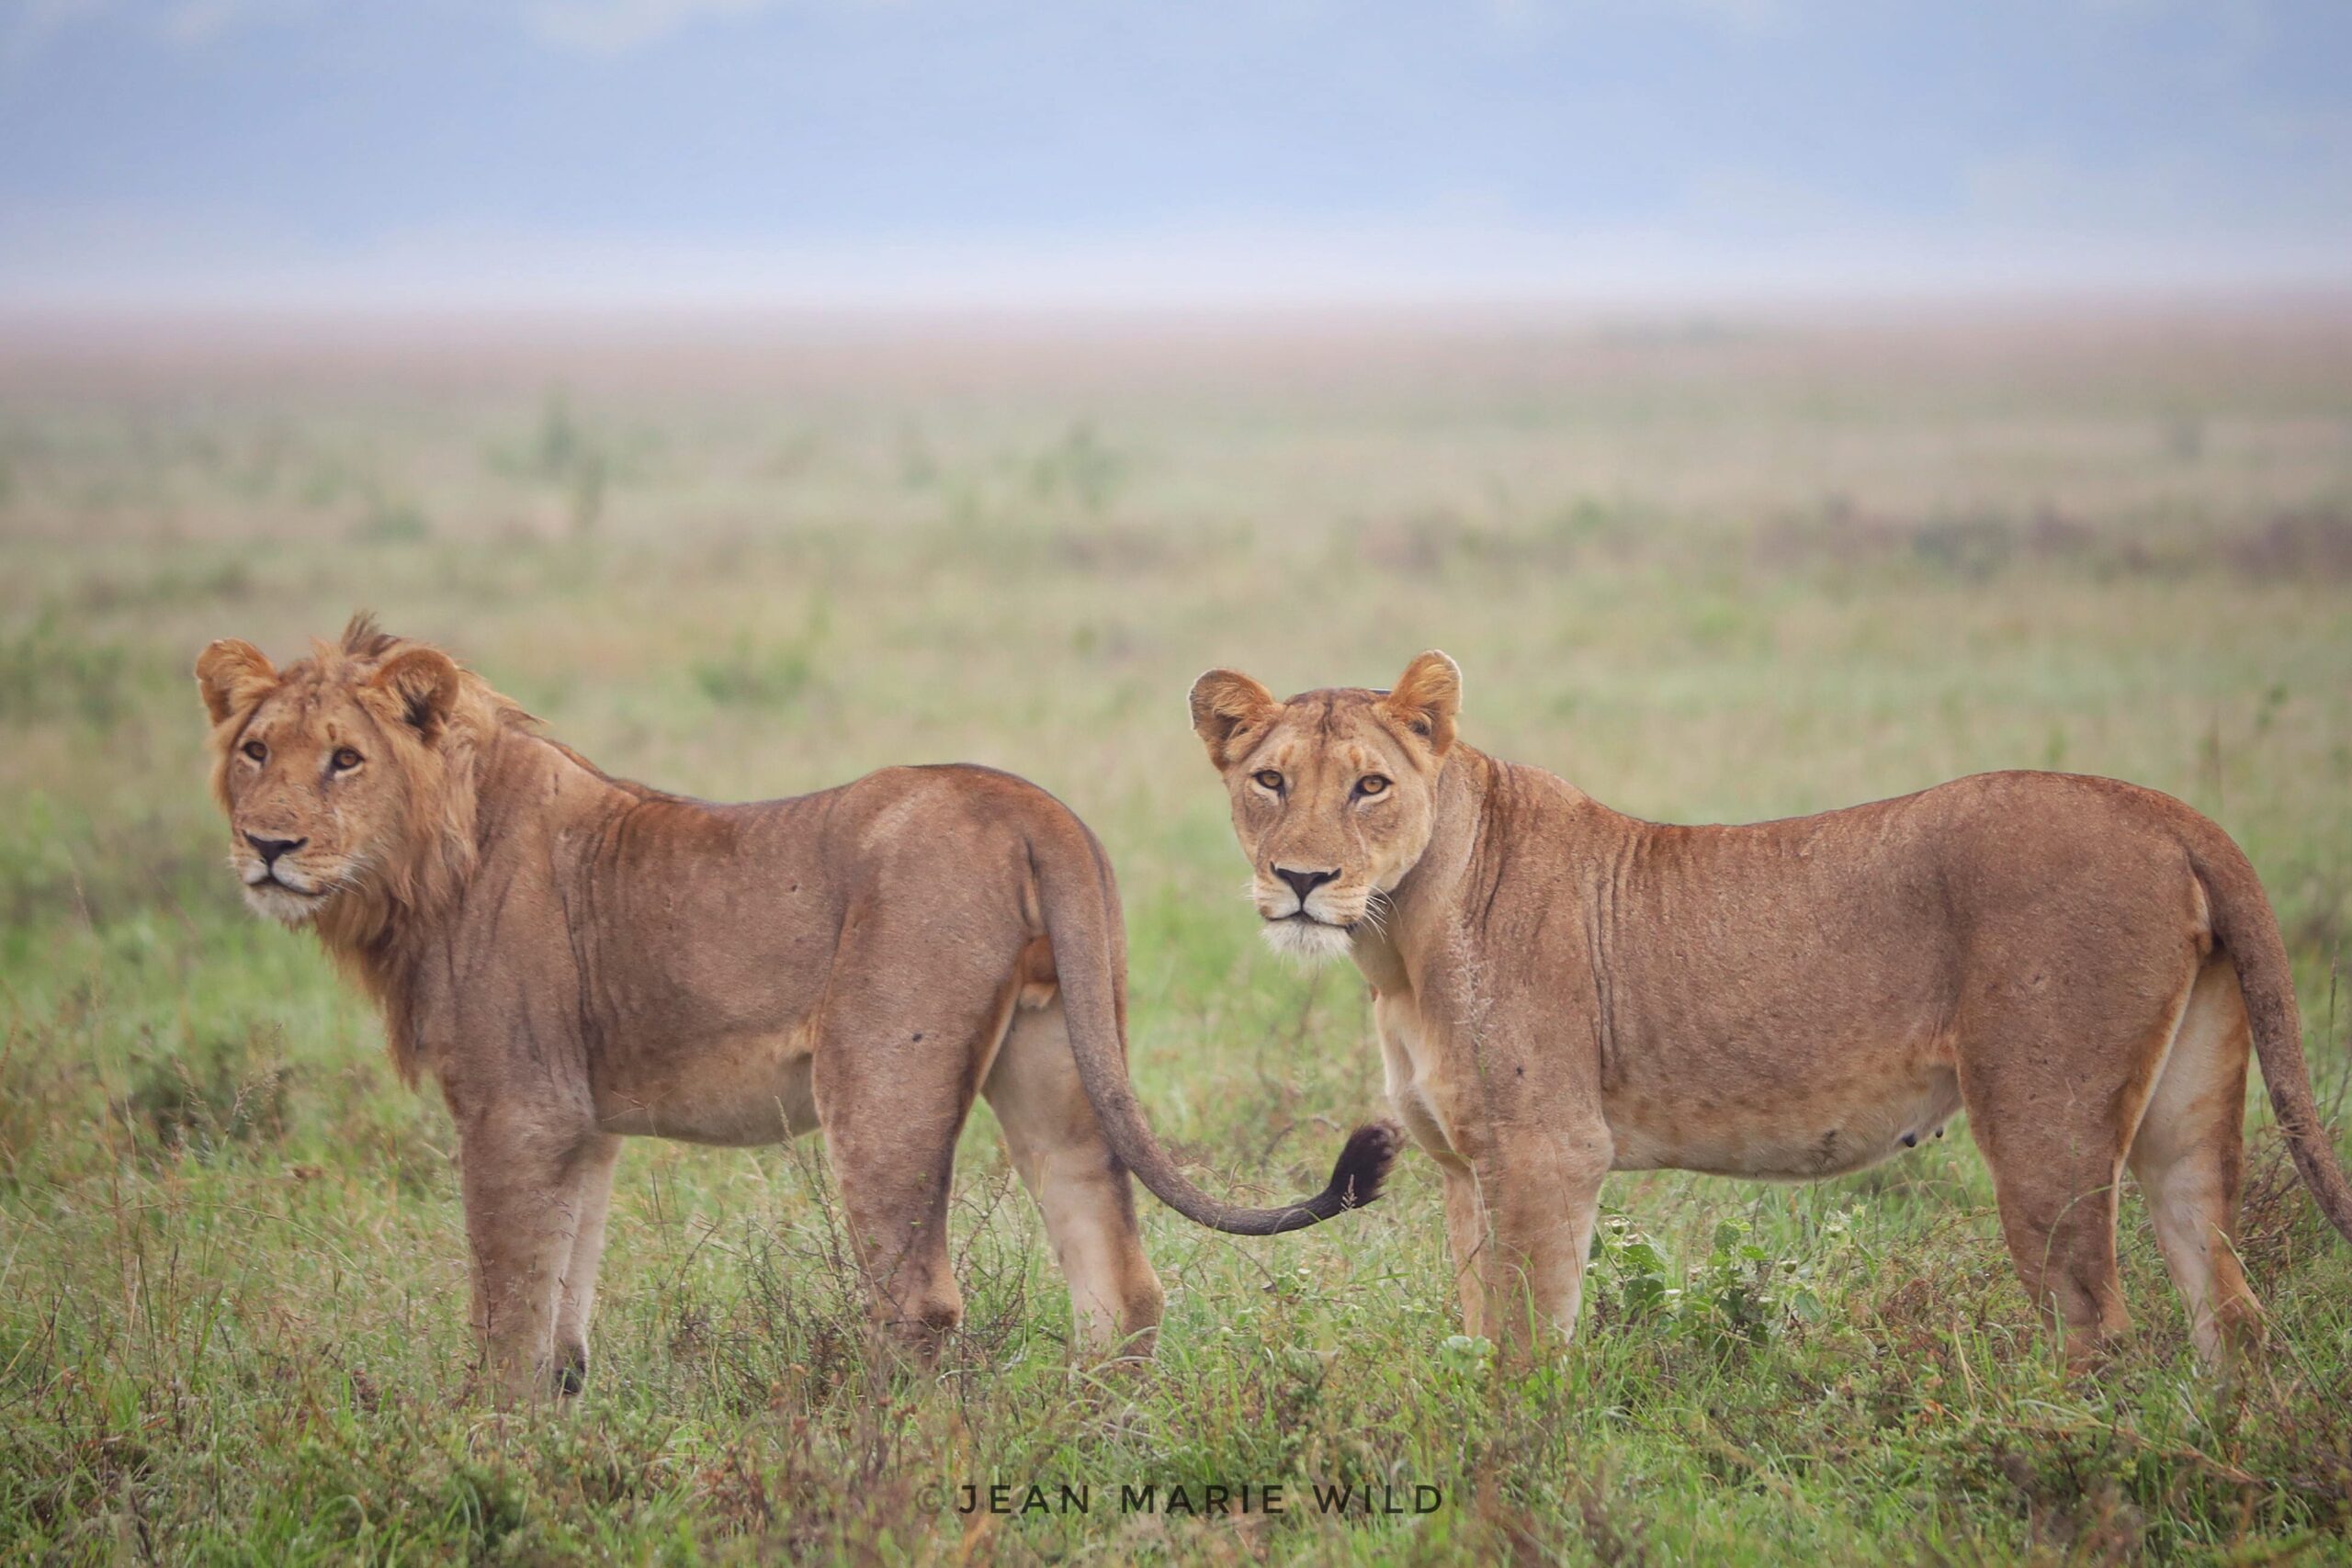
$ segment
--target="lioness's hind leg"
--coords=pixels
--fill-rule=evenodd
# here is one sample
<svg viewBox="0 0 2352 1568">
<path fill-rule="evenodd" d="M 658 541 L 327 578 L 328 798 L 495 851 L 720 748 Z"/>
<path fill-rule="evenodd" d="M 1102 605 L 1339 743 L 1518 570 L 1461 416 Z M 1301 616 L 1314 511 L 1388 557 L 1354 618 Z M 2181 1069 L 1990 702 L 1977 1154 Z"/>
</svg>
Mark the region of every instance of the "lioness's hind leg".
<svg viewBox="0 0 2352 1568">
<path fill-rule="evenodd" d="M 1163 1292 L 1142 1247 L 1129 1174 L 1110 1150 L 1078 1077 L 1058 1001 L 1041 1009 L 1016 1011 L 983 1091 L 1001 1125 L 1014 1165 L 1041 1211 L 1051 1245 L 1070 1290 L 1073 1337 L 1091 1355 L 1151 1355 L 1164 1303 Z"/>
<path fill-rule="evenodd" d="M 2234 1247 L 2243 1171 L 2243 1124 L 2250 1034 L 2233 965 L 2218 959 L 2202 969 L 2130 1152 L 2130 1165 L 2144 1196 L 2168 1271 L 2182 1293 L 2190 1321 L 2192 1343 L 2209 1365 L 2221 1358 L 2230 1340 L 2243 1337 L 2259 1322 L 2260 1309 L 2244 1277 Z"/>
<path fill-rule="evenodd" d="M 1992 1164 L 2003 1235 L 2025 1291 L 2064 1337 L 2068 1362 L 2078 1365 L 2091 1359 L 2105 1342 L 2131 1326 L 2117 1265 L 2115 1228 L 2120 1152 L 2079 1141 L 2080 1128 L 2043 1134 L 2013 1125 L 2000 1139 L 2000 1153 L 1994 1156 L 1987 1130 L 1999 1118 L 1984 1116 L 1971 1107 L 1972 1124 Z"/>
<path fill-rule="evenodd" d="M 2130 1327 L 2116 1256 L 2116 1215 L 2124 1156 L 2188 995 L 2187 976 L 2157 1016 L 2121 1021 L 2090 1018 L 2040 992 L 1988 998 L 1971 1017 L 1961 1053 L 1960 1083 L 1974 1135 L 1992 1170 L 2004 1235 L 2026 1292 L 2064 1335 L 2070 1367 L 2091 1361 L 2105 1341 Z M 2106 992 L 2129 994 L 2120 984 L 2109 984 Z"/>
</svg>

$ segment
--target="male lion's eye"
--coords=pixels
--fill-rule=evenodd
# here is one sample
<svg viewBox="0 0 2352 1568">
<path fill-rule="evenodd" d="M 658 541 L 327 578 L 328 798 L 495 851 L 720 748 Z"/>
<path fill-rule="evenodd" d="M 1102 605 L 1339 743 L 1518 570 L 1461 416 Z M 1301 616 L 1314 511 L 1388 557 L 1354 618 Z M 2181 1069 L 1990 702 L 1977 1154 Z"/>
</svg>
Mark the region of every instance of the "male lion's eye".
<svg viewBox="0 0 2352 1568">
<path fill-rule="evenodd" d="M 336 750 L 332 760 L 332 765 L 336 772 L 347 772 L 359 766 L 363 759 L 356 750 L 346 747 Z"/>
<path fill-rule="evenodd" d="M 1283 783 L 1283 776 L 1276 770 L 1264 770 L 1253 774 L 1254 782 L 1262 787 L 1272 791 L 1280 791 Z"/>
<path fill-rule="evenodd" d="M 1391 781 L 1382 775 L 1367 775 L 1357 781 L 1356 791 L 1360 796 L 1374 796 L 1385 793 L 1391 786 Z"/>
<path fill-rule="evenodd" d="M 267 749 L 265 744 L 257 740 L 248 740 L 242 749 L 244 755 L 258 763 L 266 760 Z"/>
</svg>

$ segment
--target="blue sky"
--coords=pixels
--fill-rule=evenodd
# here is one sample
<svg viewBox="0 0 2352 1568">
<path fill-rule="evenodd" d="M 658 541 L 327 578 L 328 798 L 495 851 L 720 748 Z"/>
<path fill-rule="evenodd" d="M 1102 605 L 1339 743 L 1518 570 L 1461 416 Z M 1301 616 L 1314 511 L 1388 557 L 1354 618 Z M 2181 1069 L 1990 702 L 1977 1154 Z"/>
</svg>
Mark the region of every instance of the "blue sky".
<svg viewBox="0 0 2352 1568">
<path fill-rule="evenodd" d="M 1110 304 L 1370 299 L 1620 299 L 2352 284 L 2352 6 L 2336 0 L 1467 0 L 1448 6 L 1328 0 L 0 0 L 0 304 Z"/>
</svg>

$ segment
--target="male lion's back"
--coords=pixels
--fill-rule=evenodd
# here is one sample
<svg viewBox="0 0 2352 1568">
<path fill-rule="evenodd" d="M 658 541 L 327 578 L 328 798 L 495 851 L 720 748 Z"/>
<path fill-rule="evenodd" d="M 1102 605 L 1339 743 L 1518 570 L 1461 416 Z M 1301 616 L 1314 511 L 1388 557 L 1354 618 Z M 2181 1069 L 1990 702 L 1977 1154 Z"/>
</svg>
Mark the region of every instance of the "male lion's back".
<svg viewBox="0 0 2352 1568">
<path fill-rule="evenodd" d="M 914 897 L 943 908 L 953 906 L 980 919 L 983 906 L 1011 895 L 1025 924 L 1034 928 L 1040 922 L 1035 847 L 1043 837 L 1078 833 L 1099 850 L 1099 843 L 1069 807 L 1038 784 L 1011 773 L 986 765 L 958 762 L 883 768 L 843 786 L 832 818 L 838 852 L 848 851 L 850 890 Z"/>
</svg>

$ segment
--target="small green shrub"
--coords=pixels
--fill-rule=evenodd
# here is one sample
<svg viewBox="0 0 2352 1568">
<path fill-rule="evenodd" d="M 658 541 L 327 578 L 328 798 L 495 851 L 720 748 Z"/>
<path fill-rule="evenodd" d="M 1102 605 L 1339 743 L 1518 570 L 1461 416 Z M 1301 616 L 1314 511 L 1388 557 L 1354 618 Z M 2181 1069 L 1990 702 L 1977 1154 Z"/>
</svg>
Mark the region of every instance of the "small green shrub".
<svg viewBox="0 0 2352 1568">
<path fill-rule="evenodd" d="M 1597 1312 L 1717 1344 L 1764 1344 L 1794 1323 L 1816 1321 L 1824 1314 L 1823 1282 L 1854 1257 L 1859 1247 L 1850 1225 L 1856 1211 L 1840 1210 L 1826 1222 L 1804 1257 L 1778 1257 L 1757 1241 L 1747 1222 L 1733 1216 L 1716 1224 L 1707 1258 L 1688 1267 L 1678 1282 L 1662 1248 L 1622 1214 L 1606 1215 L 1597 1227 L 1589 1260 L 1588 1292 Z"/>
</svg>

